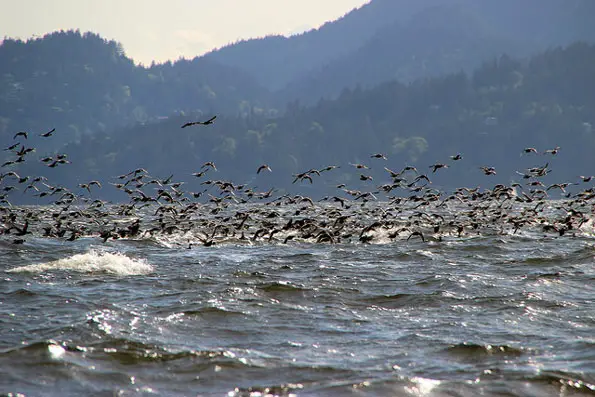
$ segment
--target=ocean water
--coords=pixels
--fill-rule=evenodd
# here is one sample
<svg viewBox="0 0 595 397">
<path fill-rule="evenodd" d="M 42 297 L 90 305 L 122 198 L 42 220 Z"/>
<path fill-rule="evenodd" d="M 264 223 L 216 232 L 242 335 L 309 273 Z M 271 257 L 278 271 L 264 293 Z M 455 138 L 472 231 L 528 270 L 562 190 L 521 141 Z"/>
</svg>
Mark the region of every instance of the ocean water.
<svg viewBox="0 0 595 397">
<path fill-rule="evenodd" d="M 10 235 L 0 238 L 0 394 L 34 396 L 584 396 L 595 396 L 595 237 L 590 221 L 579 232 L 559 234 L 539 225 L 519 230 L 498 226 L 433 234 L 431 225 L 423 225 L 424 241 L 410 230 L 387 237 L 385 232 L 360 229 L 373 223 L 374 209 L 361 214 L 346 228 L 342 240 L 330 241 L 320 236 L 286 239 L 287 233 L 256 233 L 257 221 L 245 227 L 245 236 L 222 237 L 217 230 L 152 233 L 103 241 L 96 231 L 82 227 L 90 221 L 78 221 L 81 235 L 71 239 L 43 236 L 41 224 L 51 217 L 51 209 L 23 209 L 31 223 L 23 242 Z M 291 210 L 279 208 L 278 218 L 252 207 L 252 214 L 284 225 Z M 307 216 L 312 220 L 330 212 L 328 206 Z M 213 230 L 208 217 L 191 221 Z M 218 213 L 219 226 L 233 221 Z M 398 215 L 411 220 L 413 213 Z M 232 218 L 237 209 L 226 211 Z M 149 219 L 148 210 L 140 219 Z"/>
</svg>

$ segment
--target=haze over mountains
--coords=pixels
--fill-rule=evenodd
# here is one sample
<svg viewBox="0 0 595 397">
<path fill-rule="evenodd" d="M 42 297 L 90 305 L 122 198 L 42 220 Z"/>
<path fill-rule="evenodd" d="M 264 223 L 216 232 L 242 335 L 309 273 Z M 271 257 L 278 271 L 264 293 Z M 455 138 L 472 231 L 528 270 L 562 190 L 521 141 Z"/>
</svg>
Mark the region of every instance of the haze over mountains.
<svg viewBox="0 0 595 397">
<path fill-rule="evenodd" d="M 383 150 L 399 157 L 399 166 L 417 161 L 434 162 L 456 152 L 479 150 L 472 157 L 475 170 L 489 148 L 504 151 L 493 159 L 505 161 L 507 147 L 513 145 L 515 158 L 524 145 L 541 144 L 543 149 L 563 144 L 582 154 L 565 166 L 568 176 L 574 167 L 595 165 L 585 154 L 595 146 L 592 130 L 595 117 L 594 69 L 594 46 L 575 42 L 595 43 L 595 26 L 589 18 L 595 14 L 595 2 L 584 0 L 475 1 L 471 0 L 376 0 L 314 31 L 287 38 L 278 36 L 242 41 L 193 59 L 140 67 L 127 57 L 120 45 L 91 33 L 58 32 L 30 41 L 5 40 L 0 47 L 0 133 L 7 144 L 18 130 L 31 131 L 30 145 L 44 145 L 37 153 L 62 150 L 66 144 L 83 167 L 51 171 L 72 183 L 92 175 L 95 179 L 128 171 L 122 168 L 150 165 L 161 172 L 189 172 L 181 162 L 226 161 L 220 168 L 231 177 L 251 178 L 252 168 L 269 161 L 272 168 L 286 176 L 312 166 L 368 160 L 368 152 Z M 220 115 L 214 128 L 180 132 L 179 126 L 185 122 L 216 114 Z M 55 126 L 57 130 L 50 141 L 35 136 Z M 460 169 L 442 182 L 453 183 L 467 171 Z M 10 159 L 11 152 L 3 151 L 3 160 Z M 271 175 L 268 182 L 283 183 Z M 45 169 L 32 167 L 31 172 L 39 173 Z"/>
</svg>

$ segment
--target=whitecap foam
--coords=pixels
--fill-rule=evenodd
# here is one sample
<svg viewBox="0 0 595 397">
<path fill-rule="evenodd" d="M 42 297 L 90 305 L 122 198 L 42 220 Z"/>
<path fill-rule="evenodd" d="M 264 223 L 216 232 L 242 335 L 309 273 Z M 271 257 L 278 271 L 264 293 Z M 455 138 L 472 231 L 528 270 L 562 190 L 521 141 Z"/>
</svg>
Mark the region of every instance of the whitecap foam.
<svg viewBox="0 0 595 397">
<path fill-rule="evenodd" d="M 20 273 L 24 272 L 37 273 L 42 273 L 46 271 L 59 270 L 68 270 L 83 273 L 105 273 L 123 276 L 149 274 L 155 269 L 143 259 L 132 259 L 120 253 L 97 252 L 92 250 L 87 253 L 74 255 L 60 260 L 44 263 L 23 266 L 7 270 L 7 272 Z"/>
<path fill-rule="evenodd" d="M 411 379 L 412 385 L 404 388 L 410 394 L 414 396 L 426 396 L 430 394 L 435 387 L 441 384 L 441 381 L 437 380 L 429 379 L 419 377 L 415 377 Z"/>
</svg>

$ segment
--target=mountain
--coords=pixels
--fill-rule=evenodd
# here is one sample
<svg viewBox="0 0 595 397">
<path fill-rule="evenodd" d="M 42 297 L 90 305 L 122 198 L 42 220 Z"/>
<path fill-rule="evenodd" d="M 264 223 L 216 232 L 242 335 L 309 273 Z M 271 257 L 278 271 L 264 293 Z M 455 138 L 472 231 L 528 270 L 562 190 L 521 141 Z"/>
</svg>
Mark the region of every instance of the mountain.
<svg viewBox="0 0 595 397">
<path fill-rule="evenodd" d="M 348 13 L 344 17 L 302 34 L 289 37 L 277 35 L 254 39 L 240 41 L 210 52 L 203 57 L 226 65 L 240 68 L 255 78 L 261 84 L 271 90 L 281 89 L 286 85 L 297 75 L 325 64 L 331 60 L 350 53 L 361 46 L 381 28 L 393 22 L 394 15 L 378 12 L 376 3 L 370 3 Z"/>
<path fill-rule="evenodd" d="M 557 0 L 548 1 L 500 2 L 461 1 L 444 1 L 445 4 L 429 6 L 404 22 L 400 20 L 380 30 L 356 51 L 332 61 L 317 70 L 311 70 L 296 78 L 277 94 L 278 100 L 297 98 L 310 103 L 322 97 L 335 97 L 346 87 L 362 86 L 370 87 L 383 81 L 395 79 L 406 82 L 463 70 L 471 70 L 485 60 L 496 57 L 504 53 L 514 56 L 527 56 L 554 46 L 567 44 L 576 40 L 595 42 L 595 30 L 590 22 L 586 21 L 583 14 L 593 8 L 593 3 L 581 0 L 564 2 Z M 384 13 L 393 12 L 398 2 L 384 3 L 385 7 Z"/>
<path fill-rule="evenodd" d="M 35 135 L 55 127 L 60 131 L 56 135 L 62 144 L 75 139 L 80 139 L 81 135 L 148 121 L 182 112 L 214 113 L 223 112 L 234 114 L 251 105 L 258 106 L 267 99 L 267 91 L 259 86 L 250 76 L 238 69 L 220 64 L 208 59 L 181 60 L 152 66 L 148 68 L 137 66 L 125 54 L 121 45 L 114 41 L 108 41 L 93 33 L 81 33 L 76 31 L 50 33 L 42 38 L 25 41 L 5 39 L 0 46 L 0 134 L 12 137 L 16 131 L 27 130 Z"/>
<path fill-rule="evenodd" d="M 396 21 L 404 21 L 425 8 L 440 4 L 445 0 L 415 0 L 383 1 L 375 0 L 351 11 L 336 21 L 327 22 L 319 28 L 301 34 L 288 37 L 278 35 L 240 41 L 210 52 L 204 56 L 220 63 L 240 68 L 255 78 L 262 85 L 273 91 L 283 88 L 298 76 L 325 65 L 331 61 L 356 51 L 381 30 Z"/>
<path fill-rule="evenodd" d="M 275 118 L 261 112 L 240 117 L 220 115 L 213 125 L 180 129 L 188 117 L 178 116 L 159 122 L 89 135 L 63 149 L 72 163 L 51 169 L 36 160 L 46 154 L 41 147 L 22 164 L 10 165 L 21 175 L 45 175 L 51 185 L 74 186 L 96 179 L 102 181 L 105 187 L 98 195 L 115 200 L 126 199 L 105 182 L 117 182 L 116 176 L 142 167 L 155 177 L 182 180 L 186 191 L 217 195 L 211 185 L 231 181 L 265 192 L 272 188 L 291 194 L 307 193 L 311 197 L 346 194 L 336 185 L 345 183 L 346 189 L 377 192 L 389 177 L 384 167 L 397 171 L 408 165 L 416 165 L 420 174 L 427 174 L 432 181 L 431 187 L 446 189 L 463 186 L 490 186 L 518 181 L 529 191 L 521 174 L 528 168 L 548 165 L 553 174 L 543 179 L 543 183 L 562 182 L 582 183 L 578 175 L 590 175 L 595 165 L 592 154 L 595 150 L 595 67 L 595 45 L 577 43 L 567 47 L 551 49 L 524 61 L 504 55 L 482 65 L 471 73 L 460 72 L 405 84 L 395 81 L 382 83 L 370 89 L 345 89 L 336 100 L 321 100 L 314 106 L 305 107 L 295 102 L 290 103 L 284 115 Z M 329 166 L 337 166 L 330 171 L 312 175 L 313 182 L 295 180 L 295 176 L 312 169 L 323 169 Z M 213 161 L 218 168 L 201 177 L 192 176 L 205 163 Z M 449 169 L 432 172 L 429 166 L 437 162 L 449 165 Z M 405 186 L 397 186 L 392 194 L 414 194 Z M 479 167 L 495 167 L 497 174 L 487 177 Z M 268 164 L 274 172 L 255 174 L 261 164 Z M 525 154 L 523 149 L 534 146 L 539 153 Z M 385 154 L 389 160 L 370 158 L 375 153 Z M 142 185 L 148 194 L 159 186 Z M 459 152 L 463 158 L 460 162 L 449 159 Z M 556 156 L 545 152 L 560 146 Z M 371 168 L 354 168 L 360 163 Z M 16 189 L 11 197 L 21 197 Z M 361 180 L 362 176 L 374 178 Z"/>
<path fill-rule="evenodd" d="M 56 127 L 59 133 L 53 141 L 54 149 L 98 131 L 109 131 L 136 124 L 145 124 L 177 115 L 187 114 L 197 118 L 214 114 L 249 117 L 261 112 L 270 117 L 295 100 L 314 105 L 321 98 L 336 99 L 345 89 L 370 88 L 384 82 L 396 80 L 408 84 L 414 81 L 461 71 L 470 72 L 486 60 L 497 59 L 503 53 L 520 58 L 576 40 L 595 42 L 595 26 L 590 19 L 595 13 L 595 2 L 588 0 L 482 0 L 373 0 L 364 6 L 315 30 L 287 38 L 278 36 L 239 42 L 194 59 L 154 64 L 149 67 L 135 66 L 118 42 L 106 40 L 95 34 L 75 31 L 57 32 L 27 41 L 5 39 L 0 46 L 0 134 L 9 138 L 17 131 L 27 130 L 34 136 Z"/>
<path fill-rule="evenodd" d="M 358 86 L 371 87 L 385 81 L 396 80 L 407 82 L 464 70 L 471 70 L 483 61 L 494 57 L 505 52 L 514 55 L 522 54 L 521 47 L 516 40 L 507 39 L 494 35 L 492 31 L 477 14 L 462 6 L 435 6 L 417 14 L 405 23 L 396 22 L 380 30 L 361 47 L 349 54 L 333 61 L 321 68 L 304 74 L 295 79 L 276 95 L 281 100 L 288 100 L 298 98 L 306 103 L 312 103 L 323 97 L 332 98 L 337 96 L 344 88 Z"/>
<path fill-rule="evenodd" d="M 595 15 L 595 3 L 589 0 L 528 0 L 524 1 L 504 0 L 373 0 L 364 6 L 349 13 L 340 19 L 298 36 L 286 37 L 276 36 L 239 42 L 209 53 L 205 57 L 243 70 L 269 89 L 276 91 L 276 103 L 296 99 L 312 103 L 322 97 L 332 98 L 339 94 L 343 88 L 359 86 L 370 87 L 381 82 L 396 79 L 406 82 L 461 70 L 471 70 L 485 60 L 506 53 L 513 56 L 528 56 L 549 48 L 581 40 L 595 43 L 595 27 L 588 15 Z"/>
</svg>

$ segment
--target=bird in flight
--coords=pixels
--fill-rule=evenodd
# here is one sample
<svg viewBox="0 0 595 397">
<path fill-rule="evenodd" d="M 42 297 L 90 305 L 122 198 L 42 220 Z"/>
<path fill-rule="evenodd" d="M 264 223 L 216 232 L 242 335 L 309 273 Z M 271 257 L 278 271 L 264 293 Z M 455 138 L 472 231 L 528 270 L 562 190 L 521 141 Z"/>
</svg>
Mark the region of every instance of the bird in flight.
<svg viewBox="0 0 595 397">
<path fill-rule="evenodd" d="M 545 151 L 544 154 L 548 154 L 555 155 L 557 154 L 560 148 L 558 145 L 557 147 Z"/>
<path fill-rule="evenodd" d="M 217 169 L 214 163 L 215 162 L 210 161 L 209 162 L 205 162 L 201 167 L 201 171 L 203 169 L 208 169 L 208 167 L 210 167 L 215 171 L 217 171 Z"/>
<path fill-rule="evenodd" d="M 430 169 L 431 167 L 434 173 L 439 169 L 442 168 L 448 168 L 448 165 L 440 163 L 437 163 L 430 166 L 429 167 Z"/>
<path fill-rule="evenodd" d="M 40 134 L 41 137 L 47 137 L 51 136 L 56 129 L 54 128 L 49 131 L 45 133 Z"/>
<path fill-rule="evenodd" d="M 271 168 L 266 164 L 264 164 L 260 166 L 257 170 L 257 174 L 258 174 L 262 171 L 266 170 L 270 172 L 272 172 Z"/>
<path fill-rule="evenodd" d="M 185 128 L 189 126 L 198 125 L 208 125 L 213 124 L 213 123 L 217 116 L 216 115 L 214 116 L 208 120 L 204 121 L 188 122 L 181 126 L 181 128 Z"/>
</svg>

